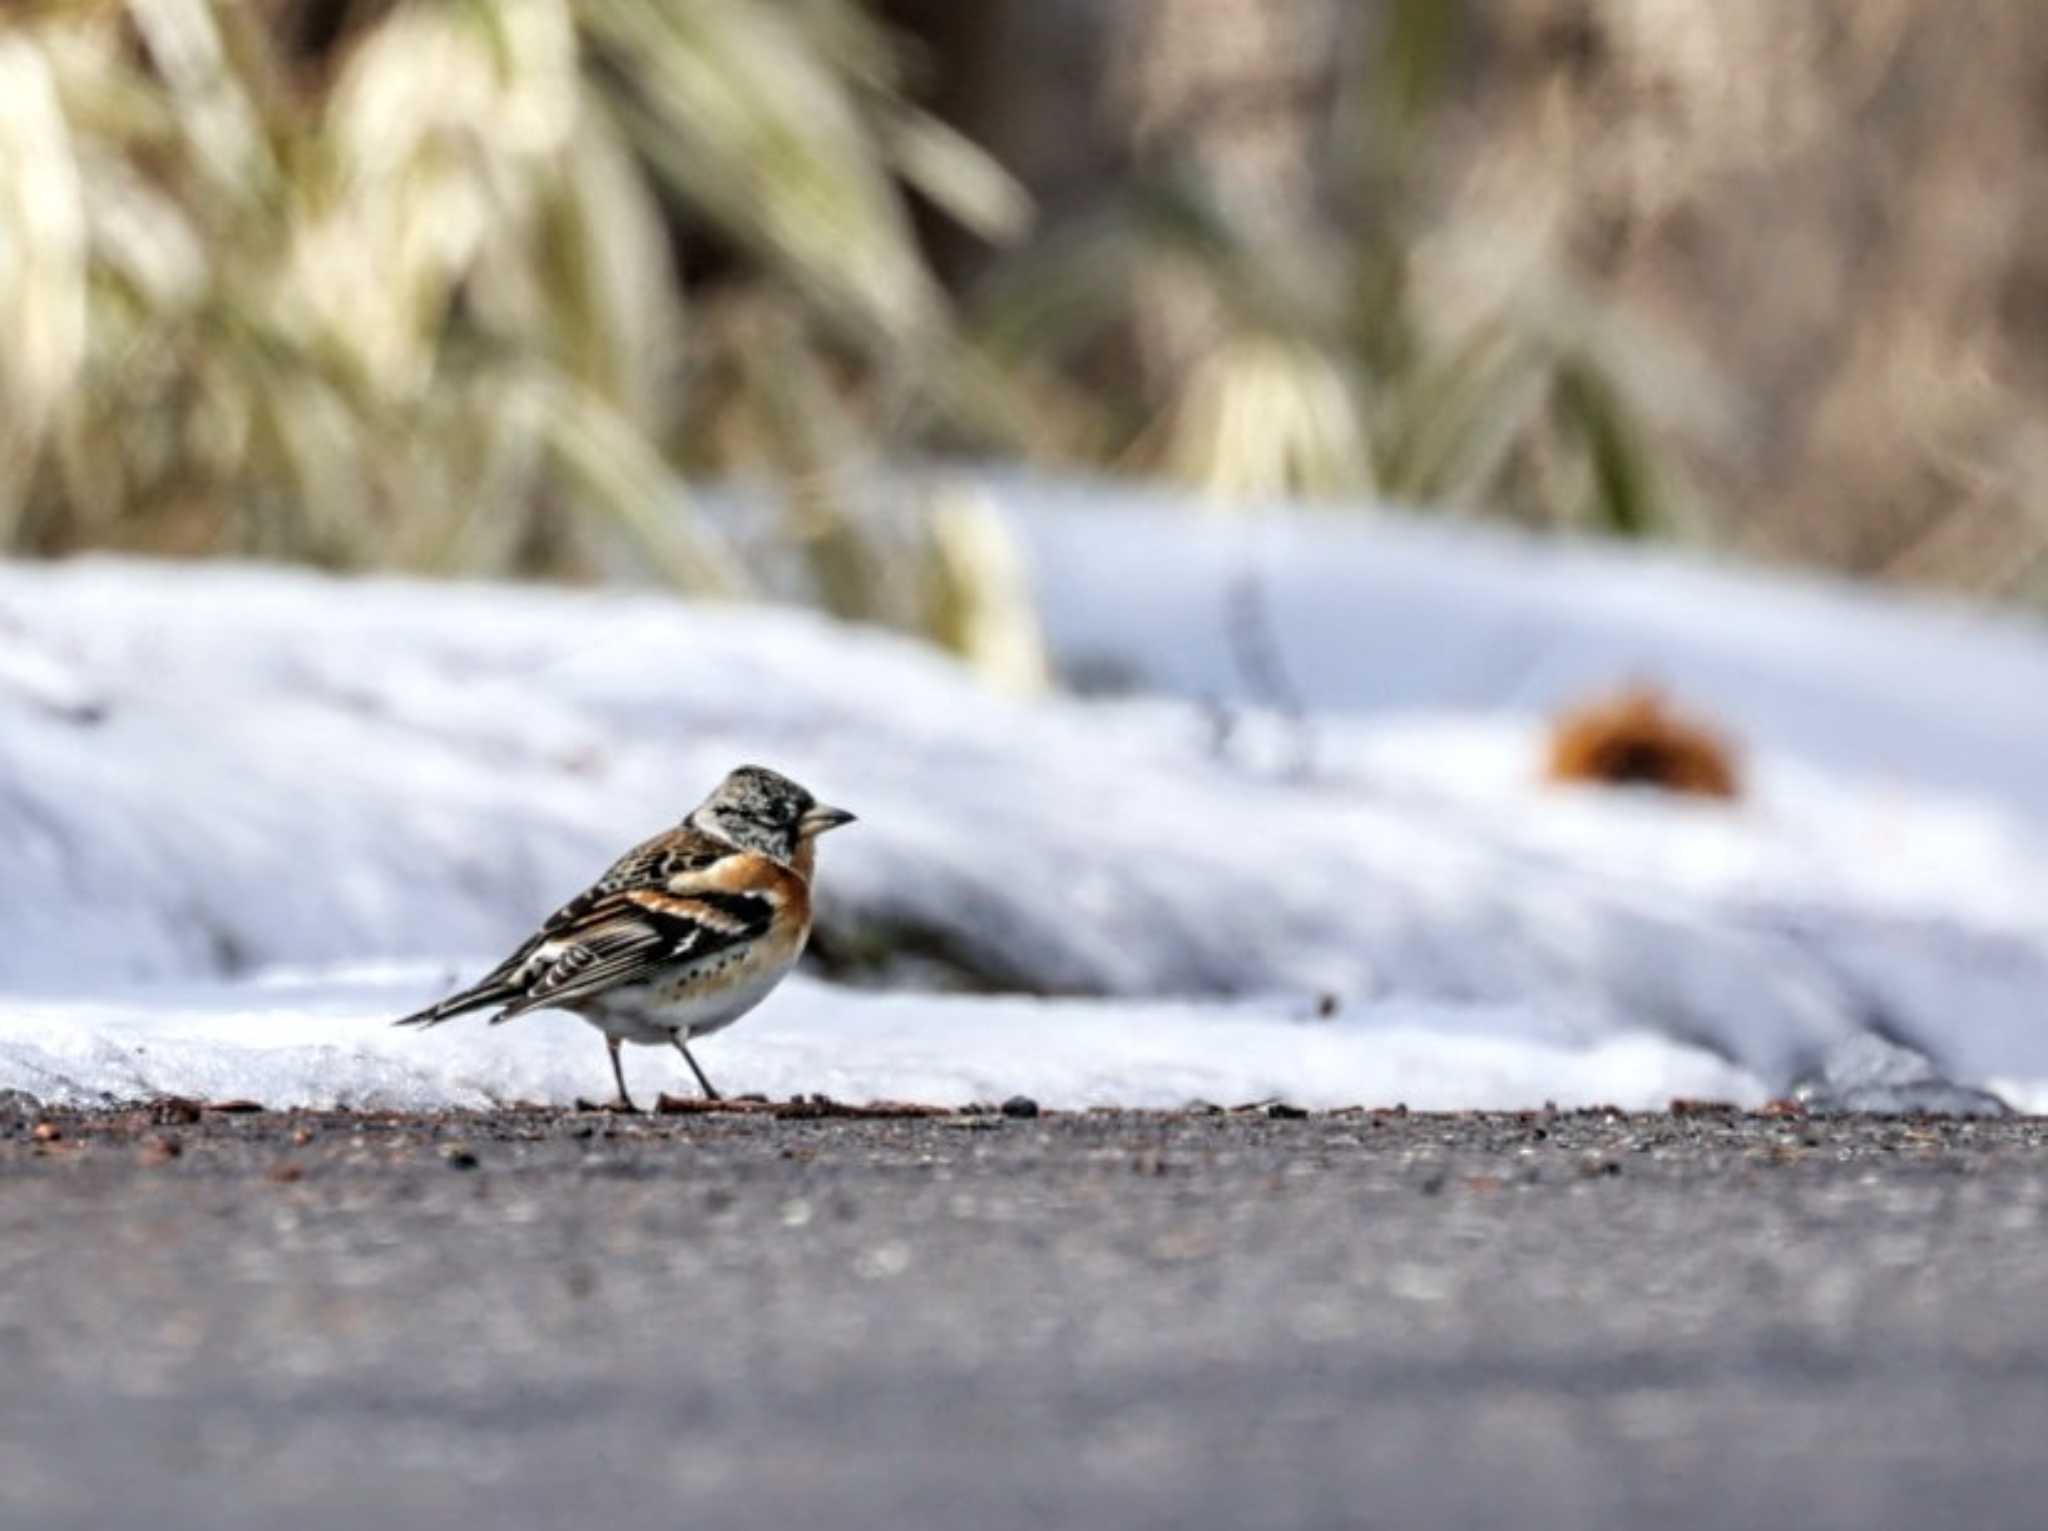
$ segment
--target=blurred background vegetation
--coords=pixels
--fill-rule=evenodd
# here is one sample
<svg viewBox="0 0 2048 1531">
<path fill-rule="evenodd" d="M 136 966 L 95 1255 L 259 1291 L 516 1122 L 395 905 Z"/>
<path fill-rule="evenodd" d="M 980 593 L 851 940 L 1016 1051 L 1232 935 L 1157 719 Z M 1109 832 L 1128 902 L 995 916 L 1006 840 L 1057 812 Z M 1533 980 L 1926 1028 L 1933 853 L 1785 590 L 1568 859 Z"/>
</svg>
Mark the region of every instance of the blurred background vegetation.
<svg viewBox="0 0 2048 1531">
<path fill-rule="evenodd" d="M 877 464 L 990 455 L 1172 478 L 1226 505 L 1322 499 L 1699 542 L 1755 556 L 2030 601 L 2048 595 L 2047 438 L 2048 247 L 2033 225 L 2048 208 L 2048 13 L 2024 0 L 1985 0 L 1962 28 L 1936 0 L 337 0 L 48 0 L 9 7 L 0 35 L 0 548 L 257 554 L 349 568 L 587 576 L 624 537 L 639 565 L 691 592 L 747 594 L 770 559 L 799 567 L 810 598 L 1030 670 L 1001 619 L 1018 581 L 999 523 L 970 495 L 876 490 Z M 694 485 L 761 483 L 744 529 L 701 507 Z"/>
</svg>

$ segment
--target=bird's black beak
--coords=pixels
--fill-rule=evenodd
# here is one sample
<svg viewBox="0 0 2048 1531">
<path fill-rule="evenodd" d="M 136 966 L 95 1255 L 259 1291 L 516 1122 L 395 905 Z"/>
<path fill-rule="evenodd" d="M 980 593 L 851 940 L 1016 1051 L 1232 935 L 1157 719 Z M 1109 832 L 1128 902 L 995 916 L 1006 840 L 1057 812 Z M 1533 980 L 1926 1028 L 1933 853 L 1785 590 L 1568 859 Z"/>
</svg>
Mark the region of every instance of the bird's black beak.
<svg viewBox="0 0 2048 1531">
<path fill-rule="evenodd" d="M 827 805 L 819 804 L 807 811 L 800 821 L 800 831 L 806 838 L 815 836 L 856 821 L 856 816 L 848 811 Z"/>
</svg>

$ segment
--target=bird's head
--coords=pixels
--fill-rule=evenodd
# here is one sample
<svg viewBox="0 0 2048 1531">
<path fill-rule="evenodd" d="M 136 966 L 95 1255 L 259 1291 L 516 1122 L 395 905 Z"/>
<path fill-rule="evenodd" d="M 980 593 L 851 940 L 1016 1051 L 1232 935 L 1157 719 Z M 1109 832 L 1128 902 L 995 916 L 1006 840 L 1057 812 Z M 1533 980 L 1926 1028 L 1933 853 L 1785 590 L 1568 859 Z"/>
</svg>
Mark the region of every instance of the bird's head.
<svg viewBox="0 0 2048 1531">
<path fill-rule="evenodd" d="M 818 835 L 854 821 L 854 814 L 818 802 L 808 790 L 786 777 L 763 767 L 748 765 L 734 769 L 686 820 L 691 826 L 749 850 L 757 851 L 795 864 Z"/>
</svg>

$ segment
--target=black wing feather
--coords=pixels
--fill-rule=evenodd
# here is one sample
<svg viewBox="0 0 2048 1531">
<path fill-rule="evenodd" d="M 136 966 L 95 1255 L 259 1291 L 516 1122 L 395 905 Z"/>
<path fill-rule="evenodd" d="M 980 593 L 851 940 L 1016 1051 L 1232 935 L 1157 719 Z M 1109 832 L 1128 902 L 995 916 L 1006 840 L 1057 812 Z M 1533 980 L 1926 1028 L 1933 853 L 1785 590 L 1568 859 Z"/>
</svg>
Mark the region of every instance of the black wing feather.
<svg viewBox="0 0 2048 1531">
<path fill-rule="evenodd" d="M 607 901 L 636 890 L 666 888 L 673 876 L 702 870 L 733 853 L 731 848 L 701 841 L 679 844 L 669 835 L 655 837 L 625 853 L 594 884 L 556 910 L 542 924 L 540 933 L 529 945 L 528 952 L 545 939 L 583 922 Z"/>
<path fill-rule="evenodd" d="M 606 944 L 606 950 L 586 954 L 581 940 L 535 974 L 530 968 L 537 950 L 579 928 L 613 925 L 623 915 L 643 918 L 648 914 L 621 897 L 636 890 L 663 889 L 675 875 L 704 870 L 732 852 L 732 848 L 667 831 L 628 850 L 588 888 L 552 913 L 533 936 L 474 984 L 393 1023 L 399 1026 L 429 1027 L 474 1011 L 497 1006 L 509 1007 L 496 1020 L 539 1005 L 528 1002 L 538 984 L 571 956 L 577 966 L 549 989 L 550 1003 L 592 992 L 631 967 L 628 946 L 658 946 L 663 938 L 659 927 L 647 938 L 619 936 L 627 945 Z M 571 994 L 568 984 L 580 976 L 582 980 Z M 705 899 L 716 906 L 723 894 Z"/>
<path fill-rule="evenodd" d="M 772 925 L 774 904 L 759 895 L 713 891 L 686 896 L 731 918 L 731 926 L 717 926 L 678 911 L 645 905 L 621 894 L 588 910 L 582 928 L 561 931 L 548 940 L 562 944 L 542 968 L 522 974 L 521 993 L 491 1019 L 494 1025 L 532 1010 L 569 1004 L 660 969 L 705 958 L 756 939 Z"/>
</svg>

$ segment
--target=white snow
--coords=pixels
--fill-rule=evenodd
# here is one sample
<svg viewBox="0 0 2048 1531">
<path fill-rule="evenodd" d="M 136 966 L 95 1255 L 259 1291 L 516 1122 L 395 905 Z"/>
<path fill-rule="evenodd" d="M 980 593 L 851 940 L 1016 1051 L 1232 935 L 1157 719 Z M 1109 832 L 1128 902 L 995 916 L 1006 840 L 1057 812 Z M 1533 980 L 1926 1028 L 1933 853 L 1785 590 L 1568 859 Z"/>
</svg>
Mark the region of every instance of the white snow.
<svg viewBox="0 0 2048 1531">
<path fill-rule="evenodd" d="M 798 977 L 743 1024 L 692 1045 L 700 1063 L 723 1091 L 960 1105 L 1024 1094 L 1049 1107 L 1173 1107 L 1197 1100 L 1230 1105 L 1277 1098 L 1312 1107 L 1404 1103 L 1416 1108 L 1530 1105 L 1529 1080 L 1539 1078 L 1557 1105 L 1660 1105 L 1675 1095 L 1760 1101 L 1761 1084 L 1718 1058 L 1646 1033 L 1608 1037 L 1583 1046 L 1557 1040 L 1540 1021 L 1509 1007 L 1461 1009 L 1394 1003 L 1322 1021 L 1287 1015 L 1277 1005 L 986 998 L 851 991 Z M 496 1029 L 473 1017 L 422 1033 L 392 1030 L 387 1021 L 445 979 L 445 972 L 391 968 L 284 974 L 256 983 L 181 983 L 79 998 L 16 998 L 0 1008 L 0 1083 L 53 1103 L 88 1104 L 169 1094 L 215 1100 L 250 1097 L 276 1107 L 422 1108 L 611 1099 L 612 1081 L 599 1034 L 572 1016 L 543 1012 Z M 669 1049 L 629 1047 L 624 1054 L 630 1088 L 645 1107 L 661 1092 L 692 1096 L 695 1082 Z"/>
<path fill-rule="evenodd" d="M 779 766 L 862 818 L 822 847 L 821 939 L 841 952 L 874 941 L 910 954 L 890 975 L 926 973 L 931 952 L 1018 988 L 1114 999 L 981 999 L 793 985 L 716 1043 L 705 1064 L 734 1089 L 942 1099 L 1034 1093 L 1053 1105 L 1287 1096 L 1305 1103 L 1511 1104 L 1777 1093 L 1874 1031 L 2019 1104 L 2048 1101 L 2048 880 L 2040 853 L 2048 806 L 2048 639 L 2021 622 L 1584 548 L 1362 517 L 1189 525 L 1136 495 L 989 478 L 1035 555 L 1048 628 L 1064 661 L 1118 667 L 1142 689 L 1113 701 L 1002 697 L 916 644 L 787 609 L 695 606 L 649 594 L 338 579 L 272 568 L 93 562 L 0 566 L 0 1087 L 63 1095 L 181 1093 L 417 1104 L 603 1093 L 603 1049 L 573 1017 L 392 1034 L 381 1023 L 500 953 L 627 844 L 680 815 L 726 768 L 748 758 Z M 1726 724 L 1745 744 L 1752 789 L 1734 806 L 1545 787 L 1537 778 L 1544 710 L 1638 677 Z M 1291 772 L 1295 726 L 1249 710 L 1220 747 L 1206 698 L 1242 696 L 1220 613 L 1247 551 L 1261 570 L 1286 672 L 1307 706 L 1311 770 Z M 1325 993 L 1342 1001 L 1333 1022 L 1305 1020 Z"/>
<path fill-rule="evenodd" d="M 1640 677 L 1656 681 L 1753 742 L 1857 778 L 1972 794 L 2048 822 L 2048 729 L 2033 702 L 2048 693 L 2048 634 L 2037 619 L 1825 580 L 1725 568 L 1669 550 L 1526 536 L 1489 526 L 1333 510 L 1201 517 L 1158 491 L 995 473 L 982 484 L 1020 531 L 1036 563 L 1043 621 L 1067 661 L 1120 671 L 1147 690 L 1221 699 L 1255 695 L 1233 653 L 1226 611 L 1242 576 L 1256 576 L 1287 680 L 1310 710 L 1381 714 L 1497 711 L 1547 714 L 1596 690 Z"/>
</svg>

